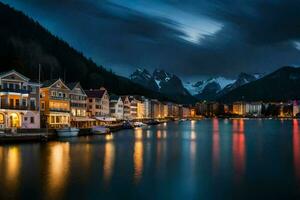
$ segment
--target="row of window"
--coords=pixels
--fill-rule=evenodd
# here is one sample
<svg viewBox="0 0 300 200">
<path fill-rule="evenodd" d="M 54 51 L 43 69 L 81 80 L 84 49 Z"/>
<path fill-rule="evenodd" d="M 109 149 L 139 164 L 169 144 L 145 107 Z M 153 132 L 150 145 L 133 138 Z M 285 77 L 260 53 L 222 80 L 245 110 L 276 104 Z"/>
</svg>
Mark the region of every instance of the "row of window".
<svg viewBox="0 0 300 200">
<path fill-rule="evenodd" d="M 27 99 L 9 99 L 9 106 L 13 106 L 17 107 L 18 106 L 22 106 L 26 107 L 27 105 Z M 35 108 L 36 104 L 36 100 L 34 99 L 30 99 L 30 106 L 31 108 Z M 2 102 L 2 105 L 4 105 L 4 102 Z"/>
<path fill-rule="evenodd" d="M 32 117 L 24 117 L 24 121 L 26 121 L 27 123 L 28 119 L 30 123 L 33 124 L 35 123 L 35 119 L 32 115 Z M 5 118 L 3 114 L 0 114 L 0 124 L 5 124 Z"/>
<path fill-rule="evenodd" d="M 53 124 L 68 124 L 69 122 L 69 117 L 67 116 L 51 116 L 50 119 L 50 123 Z"/>
<path fill-rule="evenodd" d="M 86 108 L 87 105 L 86 104 L 76 103 L 71 103 L 71 107 L 75 107 Z"/>
<path fill-rule="evenodd" d="M 85 96 L 77 95 L 70 95 L 70 98 L 73 100 L 84 100 L 84 102 L 87 98 Z"/>
<path fill-rule="evenodd" d="M 27 86 L 17 83 L 2 83 L 4 84 L 0 85 L 0 88 L 3 89 L 13 89 L 18 90 L 22 89 L 25 90 L 29 90 L 30 92 L 34 92 L 36 91 L 36 87 L 32 86 Z"/>
</svg>

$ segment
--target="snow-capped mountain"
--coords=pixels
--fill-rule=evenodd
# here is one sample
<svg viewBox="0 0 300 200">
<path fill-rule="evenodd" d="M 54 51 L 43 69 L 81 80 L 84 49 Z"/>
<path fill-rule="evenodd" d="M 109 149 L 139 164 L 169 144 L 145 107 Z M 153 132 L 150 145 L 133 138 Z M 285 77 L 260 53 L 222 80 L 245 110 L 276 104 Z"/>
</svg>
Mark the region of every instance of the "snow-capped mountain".
<svg viewBox="0 0 300 200">
<path fill-rule="evenodd" d="M 131 80 L 152 90 L 161 92 L 167 96 L 170 96 L 184 99 L 185 97 L 188 101 L 190 99 L 194 99 L 192 96 L 184 86 L 180 78 L 173 74 L 166 72 L 163 70 L 157 70 L 159 69 L 154 70 L 152 74 L 150 74 L 147 70 L 143 69 L 137 69 L 130 77 Z"/>
<path fill-rule="evenodd" d="M 212 87 L 213 85 L 216 91 L 219 91 L 226 87 L 226 86 L 235 82 L 235 80 L 229 79 L 227 79 L 223 77 L 216 77 L 214 78 L 210 78 L 206 80 L 199 81 L 195 83 L 187 82 L 184 83 L 184 86 L 193 96 L 202 93 L 205 88 L 207 89 Z"/>
<path fill-rule="evenodd" d="M 155 91 L 159 91 L 159 86 L 154 79 L 150 73 L 145 69 L 138 69 L 130 75 L 130 79 L 134 82 L 144 86 L 145 87 Z"/>
<path fill-rule="evenodd" d="M 246 84 L 257 80 L 263 77 L 263 74 L 254 74 L 240 73 L 236 81 L 232 83 L 227 85 L 222 91 L 220 91 L 218 95 L 220 96 L 225 94 L 241 86 Z"/>
<path fill-rule="evenodd" d="M 175 75 L 159 69 L 154 70 L 152 74 L 145 69 L 137 69 L 130 77 L 131 80 L 144 86 L 152 90 L 160 92 L 167 95 L 176 96 L 184 96 L 189 97 L 193 96 L 200 100 L 214 100 L 241 86 L 254 81 L 261 78 L 263 76 L 260 74 L 254 74 L 240 73 L 236 80 L 226 78 L 221 76 L 217 77 L 210 78 L 206 80 L 202 80 L 195 83 L 187 82 L 182 82 L 180 78 Z"/>
<path fill-rule="evenodd" d="M 260 74 L 256 74 L 252 75 L 252 74 L 241 73 L 236 80 L 224 78 L 225 77 L 220 77 L 210 78 L 206 80 L 197 82 L 194 84 L 189 83 L 185 83 L 184 85 L 190 93 L 198 99 L 203 100 L 214 100 L 219 97 L 238 87 L 256 80 L 262 77 L 264 75 Z"/>
</svg>

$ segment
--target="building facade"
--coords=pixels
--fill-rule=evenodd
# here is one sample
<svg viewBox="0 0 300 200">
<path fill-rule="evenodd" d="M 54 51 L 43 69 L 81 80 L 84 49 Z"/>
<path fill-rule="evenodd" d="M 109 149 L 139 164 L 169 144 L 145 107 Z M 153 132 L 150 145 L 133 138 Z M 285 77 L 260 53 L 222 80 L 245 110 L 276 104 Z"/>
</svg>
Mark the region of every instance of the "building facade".
<svg viewBox="0 0 300 200">
<path fill-rule="evenodd" d="M 39 101 L 39 92 L 40 84 L 30 82 L 29 78 L 13 70 L 0 74 L 0 128 L 4 129 L 7 128 L 27 128 L 29 129 L 40 128 L 40 116 L 38 103 Z"/>
<path fill-rule="evenodd" d="M 123 108 L 123 102 L 121 97 L 116 95 L 111 95 L 110 98 L 110 112 L 111 116 L 119 120 L 122 120 L 123 118 L 124 109 Z"/>
<path fill-rule="evenodd" d="M 300 111 L 300 101 L 296 100 L 294 100 L 293 103 L 293 117 L 295 117 L 299 115 Z"/>
<path fill-rule="evenodd" d="M 248 115 L 260 116 L 262 111 L 262 103 L 260 102 L 253 102 L 249 103 L 245 102 L 234 102 L 233 105 L 232 110 L 233 108 L 232 113 L 235 114 L 243 116 Z"/>
<path fill-rule="evenodd" d="M 85 92 L 78 81 L 74 83 L 68 83 L 67 85 L 71 91 L 70 92 L 70 102 L 71 126 L 73 127 L 84 128 L 88 128 L 92 126 L 94 120 L 90 119 L 87 114 L 87 96 Z"/>
<path fill-rule="evenodd" d="M 126 121 L 127 120 L 131 119 L 131 104 L 128 96 L 122 96 L 121 99 L 122 97 L 123 105 L 123 117 Z"/>
<path fill-rule="evenodd" d="M 71 91 L 65 83 L 60 79 L 56 79 L 58 80 L 53 80 L 44 82 L 40 90 L 40 106 L 42 123 L 43 127 L 52 128 L 60 128 L 70 126 L 70 93 Z"/>
<path fill-rule="evenodd" d="M 85 92 L 87 95 L 87 109 L 89 113 L 90 116 L 95 117 L 95 116 L 108 117 L 110 113 L 109 103 L 110 105 L 109 99 L 109 95 L 106 89 L 102 87 L 100 89 L 96 89 L 86 90 Z"/>
<path fill-rule="evenodd" d="M 130 119 L 137 119 L 138 115 L 137 109 L 138 105 L 137 100 L 132 96 L 129 97 L 130 105 Z"/>
</svg>

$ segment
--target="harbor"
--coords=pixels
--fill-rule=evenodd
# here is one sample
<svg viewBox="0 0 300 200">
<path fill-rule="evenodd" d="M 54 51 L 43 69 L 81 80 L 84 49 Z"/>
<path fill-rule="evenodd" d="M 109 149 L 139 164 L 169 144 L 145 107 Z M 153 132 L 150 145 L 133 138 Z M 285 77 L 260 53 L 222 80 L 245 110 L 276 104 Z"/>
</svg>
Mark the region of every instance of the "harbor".
<svg viewBox="0 0 300 200">
<path fill-rule="evenodd" d="M 0 132 L 0 143 L 9 143 L 32 142 L 46 142 L 56 140 L 60 138 L 59 133 L 58 135 L 57 129 L 6 129 Z M 160 120 L 162 121 L 154 120 L 147 120 L 143 122 L 139 121 L 140 122 L 131 122 L 125 121 L 104 126 L 96 126 L 93 128 L 84 128 L 78 129 L 78 134 L 74 135 L 66 136 L 63 137 L 75 137 L 86 136 L 101 135 L 105 135 L 120 131 L 127 129 L 133 129 L 137 127 L 150 126 L 158 125 L 159 124 L 168 122 L 168 120 Z M 92 130 L 97 128 L 102 128 L 99 133 Z"/>
</svg>

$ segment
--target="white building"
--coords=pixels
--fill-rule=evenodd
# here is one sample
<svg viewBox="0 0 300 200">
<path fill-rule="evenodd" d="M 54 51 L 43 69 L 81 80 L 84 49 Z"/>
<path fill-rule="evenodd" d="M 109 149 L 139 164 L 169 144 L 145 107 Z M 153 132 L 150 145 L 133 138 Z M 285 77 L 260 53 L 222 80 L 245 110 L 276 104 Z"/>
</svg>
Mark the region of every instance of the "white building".
<svg viewBox="0 0 300 200">
<path fill-rule="evenodd" d="M 234 102 L 233 105 L 233 112 L 234 114 L 243 115 L 253 115 L 257 116 L 261 115 L 262 107 L 262 103 L 260 102 L 253 102 L 249 103 L 243 102 Z"/>
<path fill-rule="evenodd" d="M 28 129 L 40 128 L 39 96 L 40 84 L 30 82 L 28 78 L 21 74 L 13 70 L 0 74 L 0 128 L 30 128 Z"/>
<path fill-rule="evenodd" d="M 110 95 L 110 113 L 112 117 L 116 117 L 115 118 L 120 120 L 123 119 L 124 109 L 122 98 L 116 95 Z"/>
</svg>

